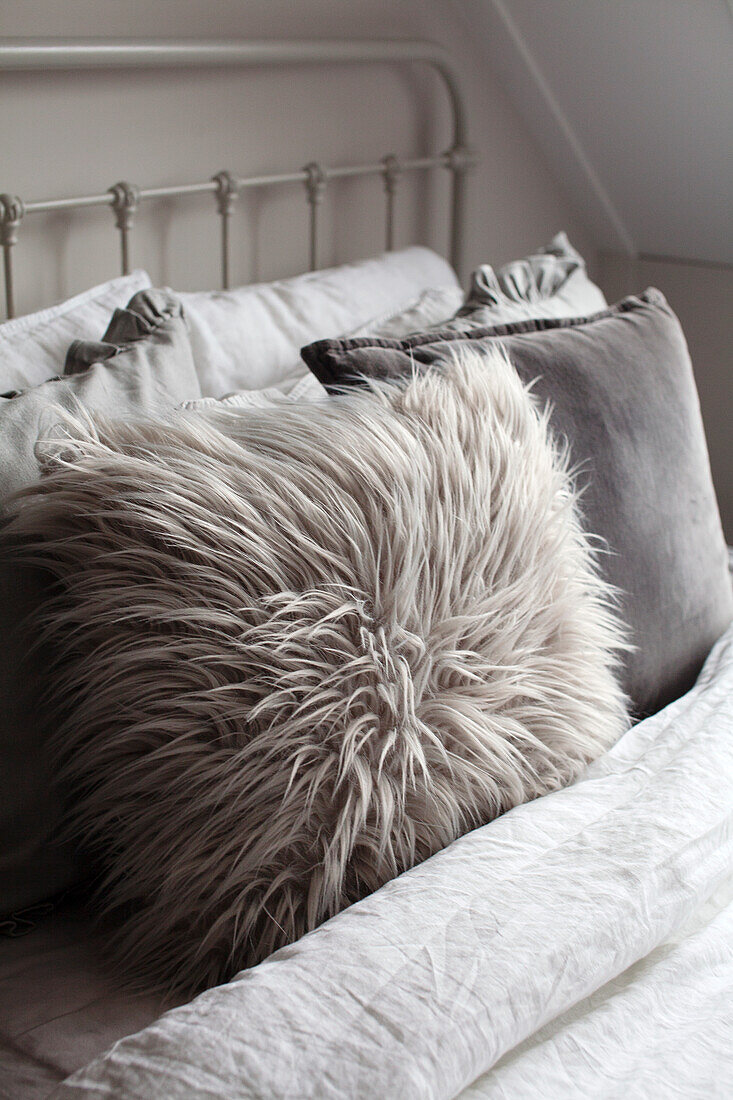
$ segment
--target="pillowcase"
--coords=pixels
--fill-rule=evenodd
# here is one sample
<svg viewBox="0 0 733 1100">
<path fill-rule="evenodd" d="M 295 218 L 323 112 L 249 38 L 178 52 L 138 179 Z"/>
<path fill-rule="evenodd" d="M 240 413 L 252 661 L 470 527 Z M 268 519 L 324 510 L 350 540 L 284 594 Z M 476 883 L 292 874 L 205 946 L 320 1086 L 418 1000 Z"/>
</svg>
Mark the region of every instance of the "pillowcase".
<svg viewBox="0 0 733 1100">
<path fill-rule="evenodd" d="M 311 372 L 301 377 L 292 377 L 284 381 L 280 386 L 262 390 L 249 390 L 236 392 L 220 398 L 204 397 L 182 403 L 181 408 L 195 411 L 225 409 L 268 408 L 288 403 L 308 403 L 328 401 L 329 397 L 327 390 L 317 380 Z"/>
<path fill-rule="evenodd" d="M 44 591 L 38 573 L 6 558 L 0 561 L 0 643 L 4 652 L 0 668 L 0 826 L 0 914 L 31 906 L 68 885 L 77 874 L 69 853 L 51 844 L 60 822 L 60 804 L 52 794 L 39 703 L 45 673 L 45 654 L 30 651 L 25 621 Z M 168 294 L 150 290 L 135 295 L 126 311 L 120 311 L 106 335 L 119 340 L 119 350 L 106 343 L 106 359 L 71 377 L 47 382 L 12 399 L 0 398 L 0 509 L 14 492 L 31 485 L 41 476 L 36 446 L 53 428 L 59 409 L 101 411 L 120 417 L 160 412 L 200 394 L 181 306 Z M 83 359 L 88 349 L 77 344 L 76 353 Z"/>
<path fill-rule="evenodd" d="M 733 617 L 733 601 L 726 565 L 726 554 L 691 363 L 680 324 L 659 291 L 649 290 L 593 317 L 568 321 L 539 320 L 463 333 L 444 331 L 396 341 L 368 338 L 319 342 L 303 350 L 304 359 L 324 385 L 339 386 L 357 382 L 359 376 L 393 378 L 441 361 L 463 346 L 489 349 L 503 343 L 522 380 L 548 405 L 555 434 L 568 442 L 584 491 L 582 506 L 586 525 L 611 551 L 601 559 L 605 577 L 622 592 L 622 609 L 637 650 L 626 658 L 624 682 L 638 717 L 653 713 L 691 688 L 710 649 Z"/>
<path fill-rule="evenodd" d="M 57 585 L 37 615 L 54 656 L 49 668 L 58 725 L 54 740 L 60 773 L 68 789 L 68 824 L 98 861 L 100 904 L 120 920 L 113 934 L 118 958 L 150 981 L 190 991 L 228 979 L 469 830 L 510 807 L 567 783 L 626 728 L 624 701 L 611 670 L 621 634 L 578 523 L 565 459 L 551 445 L 548 426 L 501 352 L 484 359 L 470 352 L 448 368 L 399 385 L 303 407 L 188 414 L 138 425 L 78 419 L 67 424 L 67 438 L 46 457 L 47 475 L 15 504 L 11 536 L 30 560 L 45 564 Z"/>
<path fill-rule="evenodd" d="M 104 330 L 114 309 L 125 305 L 135 293 L 152 285 L 146 272 L 138 270 L 127 276 L 116 278 L 86 291 L 52 307 L 8 321 L 0 325 L 0 394 L 28 389 L 62 373 L 65 353 L 74 339 L 97 339 Z"/>
<path fill-rule="evenodd" d="M 477 326 L 488 326 L 541 317 L 582 317 L 605 308 L 607 303 L 603 293 L 587 276 L 585 261 L 572 246 L 564 232 L 558 234 L 547 247 L 524 259 L 508 263 L 496 273 L 490 265 L 484 265 L 473 271 L 469 293 L 465 298 L 457 286 L 430 288 L 408 306 L 395 313 L 368 322 L 348 335 L 353 336 L 372 335 L 396 339 L 434 329 L 468 331 Z"/>
<path fill-rule="evenodd" d="M 391 338 L 399 338 L 442 325 L 452 319 L 464 300 L 463 292 L 459 286 L 444 286 L 430 288 L 422 292 L 418 297 L 398 311 L 391 311 L 362 325 L 357 329 L 349 334 L 350 336 L 373 335 Z"/>
<path fill-rule="evenodd" d="M 540 318 L 575 318 L 584 317 L 606 308 L 608 304 L 600 288 L 591 281 L 587 274 L 585 261 L 570 243 L 565 232 L 556 235 L 548 246 L 521 260 L 509 262 L 496 273 L 490 265 L 482 265 L 473 272 L 469 291 L 465 302 L 447 328 L 468 331 L 475 326 L 490 326 Z"/>
<path fill-rule="evenodd" d="M 369 321 L 372 316 L 409 304 L 416 295 L 429 287 L 459 285 L 452 267 L 441 257 L 427 248 L 413 247 L 366 260 L 271 283 L 246 286 L 231 291 L 179 293 L 190 328 L 192 346 L 203 395 L 216 397 L 235 390 L 271 388 L 294 373 L 303 374 L 299 356 L 300 347 L 311 340 L 348 332 Z"/>
</svg>

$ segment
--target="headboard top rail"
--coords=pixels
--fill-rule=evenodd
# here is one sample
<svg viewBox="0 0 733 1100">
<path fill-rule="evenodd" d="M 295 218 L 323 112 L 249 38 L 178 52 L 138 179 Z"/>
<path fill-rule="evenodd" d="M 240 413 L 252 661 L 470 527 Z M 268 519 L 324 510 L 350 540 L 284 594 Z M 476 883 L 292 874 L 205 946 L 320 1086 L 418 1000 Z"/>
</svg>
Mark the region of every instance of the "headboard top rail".
<svg viewBox="0 0 733 1100">
<path fill-rule="evenodd" d="M 385 62 L 428 63 L 439 75 L 447 92 L 452 118 L 452 141 L 445 153 L 401 161 L 391 154 L 378 163 L 323 168 L 313 162 L 301 170 L 254 177 L 237 177 L 222 171 L 209 182 L 144 189 L 124 182 L 114 185 L 107 193 L 55 199 L 24 201 L 12 194 L 0 194 L 0 245 L 3 251 L 6 302 L 9 317 L 14 313 L 12 255 L 22 218 L 28 213 L 104 205 L 111 205 L 121 237 L 122 266 L 125 271 L 129 264 L 128 237 L 139 200 L 214 191 L 221 220 L 223 283 L 228 283 L 228 221 L 237 193 L 247 187 L 303 181 L 310 206 L 310 266 L 316 265 L 317 206 L 327 179 L 376 173 L 383 176 L 387 202 L 387 247 L 392 247 L 394 189 L 401 172 L 442 165 L 452 176 L 449 255 L 455 269 L 461 272 L 465 197 L 465 173 L 476 160 L 467 142 L 467 117 L 457 75 L 449 54 L 440 44 L 425 40 L 237 40 L 0 38 L 0 71 L 19 72 L 204 67 L 262 67 L 282 65 Z"/>
</svg>

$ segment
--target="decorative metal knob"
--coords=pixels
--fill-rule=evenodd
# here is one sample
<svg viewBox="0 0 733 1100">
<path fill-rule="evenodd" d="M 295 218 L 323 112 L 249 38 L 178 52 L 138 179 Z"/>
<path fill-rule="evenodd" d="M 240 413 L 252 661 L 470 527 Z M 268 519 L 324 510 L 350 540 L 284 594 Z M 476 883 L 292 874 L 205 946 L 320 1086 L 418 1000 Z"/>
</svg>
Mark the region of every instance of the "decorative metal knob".
<svg viewBox="0 0 733 1100">
<path fill-rule="evenodd" d="M 108 190 L 113 196 L 112 208 L 115 214 L 116 225 L 119 230 L 130 230 L 140 201 L 140 188 L 126 181 L 120 181 Z"/>
<path fill-rule="evenodd" d="M 325 172 L 321 165 L 316 162 L 311 162 L 305 166 L 303 170 L 306 174 L 306 178 L 304 183 L 308 200 L 312 205 L 316 205 L 322 201 L 327 181 L 327 177 Z"/>
<path fill-rule="evenodd" d="M 239 184 L 237 179 L 234 175 L 224 169 L 211 178 L 216 185 L 216 199 L 218 212 L 223 216 L 227 216 L 231 214 L 235 202 L 239 195 Z"/>
<path fill-rule="evenodd" d="M 389 195 L 393 195 L 396 190 L 398 182 L 403 172 L 401 165 L 396 156 L 392 155 L 384 156 L 382 161 L 383 167 L 383 176 L 385 192 Z"/>
<path fill-rule="evenodd" d="M 17 244 L 19 226 L 24 215 L 24 205 L 21 199 L 17 196 L 5 193 L 0 196 L 0 243 L 3 247 Z"/>
<path fill-rule="evenodd" d="M 464 173 L 474 168 L 478 163 L 479 158 L 475 149 L 469 146 L 459 145 L 452 148 L 445 153 L 445 164 L 446 168 L 455 173 Z"/>
</svg>

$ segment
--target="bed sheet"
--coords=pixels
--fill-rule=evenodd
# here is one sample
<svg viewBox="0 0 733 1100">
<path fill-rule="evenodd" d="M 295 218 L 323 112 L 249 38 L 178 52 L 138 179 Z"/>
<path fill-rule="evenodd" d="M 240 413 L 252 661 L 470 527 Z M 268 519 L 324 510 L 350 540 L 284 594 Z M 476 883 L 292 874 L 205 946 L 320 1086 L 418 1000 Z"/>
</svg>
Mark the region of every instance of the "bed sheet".
<svg viewBox="0 0 733 1100">
<path fill-rule="evenodd" d="M 733 625 L 713 650 L 693 691 L 631 730 L 572 786 L 519 808 L 466 836 L 259 965 L 176 1009 L 124 1040 L 58 1087 L 56 1100 L 226 1098 L 230 1100 L 289 1097 L 425 1100 L 464 1097 L 692 1097 L 733 1095 L 731 884 L 733 873 Z"/>
<path fill-rule="evenodd" d="M 587 996 L 571 994 L 546 1023 L 531 1014 L 530 1002 L 515 1016 L 513 1033 L 494 1049 L 491 1068 L 465 1083 L 464 1100 L 564 1096 L 657 1097 L 662 1079 L 665 1096 L 733 1096 L 733 877 L 727 872 L 733 862 L 733 776 L 729 748 L 733 741 L 733 627 L 711 654 L 701 678 L 691 694 L 633 730 L 574 787 L 522 809 L 460 841 L 446 855 L 443 871 L 438 872 L 441 856 L 398 880 L 391 889 L 420 911 L 433 902 L 430 919 L 447 946 L 452 938 L 463 939 L 452 896 L 466 891 L 459 868 L 465 857 L 475 863 L 477 842 L 489 842 L 498 867 L 545 807 L 552 816 L 563 816 L 562 800 L 594 793 L 600 814 L 607 787 L 641 781 L 641 799 L 660 767 L 671 781 L 666 800 L 653 808 L 660 836 L 670 832 L 684 841 L 686 824 L 673 795 L 676 783 L 686 804 L 687 788 L 696 785 L 703 801 L 718 797 L 723 817 L 706 842 L 708 877 L 680 879 L 689 896 L 678 921 L 664 934 L 652 930 L 652 913 L 638 912 L 634 937 L 648 926 L 649 939 L 659 941 L 629 965 L 613 964 L 609 976 L 597 975 Z M 19 939 L 0 938 L 0 1096 L 5 1100 L 38 1100 L 49 1095 L 63 1078 L 84 1066 L 120 1039 L 147 1028 L 172 1004 L 157 997 L 135 997 L 122 993 L 102 962 L 100 942 L 82 908 L 69 906 Z M 375 916 L 395 908 L 387 889 L 355 909 L 359 935 Z M 634 823 L 622 814 L 614 824 L 621 855 L 617 870 L 632 882 L 638 874 L 624 844 Z M 596 937 L 604 933 L 621 948 L 622 927 L 613 927 L 604 916 L 605 900 L 598 897 Z M 337 919 L 327 925 L 326 976 L 332 972 L 341 936 Z M 445 910 L 435 909 L 435 888 L 444 872 L 450 874 Z M 674 740 L 677 749 L 650 769 L 651 749 Z M 516 918 L 522 921 L 522 880 L 515 889 Z M 420 920 L 410 934 L 417 959 Z M 572 957 L 570 953 L 555 977 L 560 984 Z M 680 867 L 670 862 L 668 876 L 680 875 Z M 546 868 L 545 892 L 551 887 L 552 873 Z M 716 752 L 704 751 L 708 739 Z M 334 989 L 326 997 L 336 1005 Z M 241 1090 L 236 1095 L 261 1095 Z"/>
<path fill-rule="evenodd" d="M 462 1100 L 586 1100 L 671 1100 L 729 1100 L 733 1093 L 733 877 L 681 928 L 644 958 L 509 1052 L 490 1070 L 460 1094 Z"/>
</svg>

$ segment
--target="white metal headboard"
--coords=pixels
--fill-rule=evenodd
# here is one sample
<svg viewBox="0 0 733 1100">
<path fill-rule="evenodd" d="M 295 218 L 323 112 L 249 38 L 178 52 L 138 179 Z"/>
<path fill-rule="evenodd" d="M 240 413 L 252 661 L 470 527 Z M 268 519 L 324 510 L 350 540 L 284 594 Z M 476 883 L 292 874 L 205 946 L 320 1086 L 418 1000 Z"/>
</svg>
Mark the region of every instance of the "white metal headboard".
<svg viewBox="0 0 733 1100">
<path fill-rule="evenodd" d="M 229 223 L 237 197 L 243 189 L 302 182 L 309 207 L 309 256 L 311 270 L 318 264 L 318 211 L 328 180 L 355 176 L 382 175 L 385 194 L 385 243 L 388 250 L 394 246 L 394 197 L 401 173 L 442 166 L 452 174 L 449 255 L 454 268 L 461 272 L 465 202 L 465 173 L 476 162 L 467 141 L 466 114 L 454 68 L 443 47 L 428 41 L 216 41 L 12 39 L 0 39 L 0 69 L 21 71 L 223 66 L 247 67 L 302 64 L 389 62 L 428 63 L 440 76 L 448 94 L 452 116 L 452 140 L 449 149 L 439 154 L 403 160 L 391 153 L 377 162 L 343 166 L 323 166 L 314 161 L 299 170 L 244 177 L 222 169 L 208 181 L 145 189 L 127 181 L 116 183 L 104 193 L 33 201 L 6 193 L 0 195 L 0 244 L 3 254 L 7 317 L 14 317 L 13 255 L 24 217 L 33 213 L 110 206 L 120 238 L 122 274 L 130 272 L 130 237 L 139 203 L 149 199 L 173 198 L 209 192 L 214 195 L 221 228 L 221 286 L 228 288 L 230 267 Z"/>
</svg>

